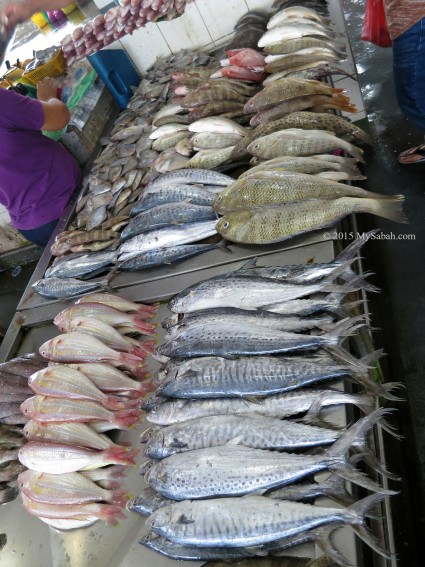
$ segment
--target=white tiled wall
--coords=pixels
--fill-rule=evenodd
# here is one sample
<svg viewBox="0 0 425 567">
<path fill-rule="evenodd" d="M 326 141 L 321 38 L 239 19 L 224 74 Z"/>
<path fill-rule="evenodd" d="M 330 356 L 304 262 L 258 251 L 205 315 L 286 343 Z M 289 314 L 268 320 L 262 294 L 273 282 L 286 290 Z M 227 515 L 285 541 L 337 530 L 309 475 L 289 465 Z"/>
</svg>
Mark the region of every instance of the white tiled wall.
<svg viewBox="0 0 425 567">
<path fill-rule="evenodd" d="M 271 13 L 272 0 L 196 0 L 192 3 L 187 5 L 185 12 L 182 16 L 172 21 L 164 21 L 157 24 L 152 23 L 117 42 L 109 47 L 124 48 L 127 52 L 140 72 L 147 70 L 155 61 L 159 57 L 165 56 L 183 49 L 213 48 L 224 44 L 226 39 L 232 37 L 234 24 L 244 13 L 255 9 Z M 339 0 L 328 0 L 329 11 L 335 32 L 340 34 L 340 39 L 347 47 L 347 60 L 337 64 L 355 76 L 356 70 L 350 47 L 347 42 L 343 12 Z M 357 120 L 365 117 L 364 107 L 361 92 L 357 82 L 349 78 L 335 76 L 334 81 L 338 87 L 345 88 L 352 102 L 357 106 L 358 110 L 357 114 L 349 114 L 351 120 Z M 100 8 L 111 0 L 95 0 Z"/>
</svg>

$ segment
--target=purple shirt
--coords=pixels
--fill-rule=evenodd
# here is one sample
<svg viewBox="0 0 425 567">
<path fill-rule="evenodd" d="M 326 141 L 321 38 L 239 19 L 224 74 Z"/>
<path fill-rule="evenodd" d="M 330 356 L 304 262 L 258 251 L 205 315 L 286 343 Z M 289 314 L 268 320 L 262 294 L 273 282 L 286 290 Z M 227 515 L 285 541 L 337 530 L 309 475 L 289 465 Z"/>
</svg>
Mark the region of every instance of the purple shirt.
<svg viewBox="0 0 425 567">
<path fill-rule="evenodd" d="M 81 177 L 80 167 L 71 154 L 59 143 L 43 135 L 40 130 L 44 123 L 44 115 L 42 105 L 39 101 L 0 88 L 0 201 L 8 210 L 13 226 L 18 229 L 29 230 L 42 226 L 60 217 Z"/>
</svg>

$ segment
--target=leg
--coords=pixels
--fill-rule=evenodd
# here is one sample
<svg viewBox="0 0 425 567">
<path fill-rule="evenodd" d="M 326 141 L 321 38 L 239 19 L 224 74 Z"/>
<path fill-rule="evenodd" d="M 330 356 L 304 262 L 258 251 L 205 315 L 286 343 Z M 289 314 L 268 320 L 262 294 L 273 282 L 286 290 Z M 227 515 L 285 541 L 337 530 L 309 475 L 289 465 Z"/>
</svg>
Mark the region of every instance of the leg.
<svg viewBox="0 0 425 567">
<path fill-rule="evenodd" d="M 425 39 L 425 17 L 411 28 L 394 40 L 393 49 L 393 56 L 394 78 L 397 97 L 400 108 L 425 136 Z M 419 161 L 425 161 L 425 144 L 401 154 L 400 163 L 415 163 Z"/>
<path fill-rule="evenodd" d="M 50 222 L 37 228 L 28 230 L 24 230 L 20 229 L 19 232 L 28 240 L 33 243 L 38 245 L 45 246 L 48 242 L 54 230 L 59 219 Z"/>
</svg>

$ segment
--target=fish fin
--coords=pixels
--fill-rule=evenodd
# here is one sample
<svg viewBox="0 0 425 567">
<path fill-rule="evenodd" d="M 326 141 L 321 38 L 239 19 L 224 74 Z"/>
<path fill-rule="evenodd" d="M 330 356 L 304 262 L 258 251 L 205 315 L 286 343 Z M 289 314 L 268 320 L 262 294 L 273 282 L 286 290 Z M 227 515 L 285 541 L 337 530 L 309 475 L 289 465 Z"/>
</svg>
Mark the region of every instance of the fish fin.
<svg viewBox="0 0 425 567">
<path fill-rule="evenodd" d="M 361 448 L 362 452 L 355 456 L 366 463 L 371 469 L 385 477 L 395 481 L 401 481 L 400 477 L 388 471 L 385 466 L 376 456 L 370 449 L 362 444 Z M 353 463 L 352 458 L 349 462 Z"/>
<path fill-rule="evenodd" d="M 240 435 L 238 436 L 233 438 L 227 441 L 226 446 L 231 446 L 240 445 L 242 440 L 243 440 L 244 435 Z"/>
<path fill-rule="evenodd" d="M 194 523 L 194 520 L 188 516 L 184 514 L 182 514 L 178 519 L 176 523 L 181 524 L 190 524 Z"/>
<path fill-rule="evenodd" d="M 366 544 L 377 553 L 387 558 L 391 557 L 388 551 L 383 548 L 372 533 L 366 526 L 364 520 L 368 511 L 375 507 L 383 501 L 386 495 L 382 493 L 380 494 L 372 494 L 349 506 L 347 510 L 351 511 L 357 518 L 357 523 L 351 526 L 353 530 L 360 538 Z"/>
<path fill-rule="evenodd" d="M 322 483 L 320 483 L 322 487 L 324 495 L 328 496 L 344 506 L 348 506 L 352 504 L 355 500 L 353 496 L 349 493 L 347 489 L 345 480 L 337 475 L 333 473 Z"/>
<path fill-rule="evenodd" d="M 329 346 L 340 349 L 343 342 L 346 338 L 355 334 L 359 328 L 366 326 L 365 317 L 361 315 L 353 317 L 344 319 L 334 324 L 330 331 L 323 335 L 321 335 L 323 339 L 323 343 L 325 346 Z"/>
<path fill-rule="evenodd" d="M 250 259 L 239 268 L 236 271 L 255 268 L 257 267 L 257 262 L 258 258 L 256 257 Z"/>
<path fill-rule="evenodd" d="M 372 237 L 380 231 L 380 229 L 374 229 L 366 233 L 363 233 L 361 238 L 357 238 L 345 248 L 341 251 L 339 255 L 335 258 L 334 262 L 342 263 L 355 258 L 356 255 L 366 242 Z"/>
<path fill-rule="evenodd" d="M 266 550 L 262 549 L 259 547 L 255 547 L 251 546 L 253 547 L 245 547 L 244 550 L 245 551 L 250 554 L 254 556 L 263 556 L 263 557 L 268 555 L 268 553 Z"/>
<path fill-rule="evenodd" d="M 333 525 L 325 526 L 309 531 L 311 538 L 315 543 L 324 553 L 328 557 L 341 567 L 355 567 L 342 553 L 339 549 L 336 548 L 332 541 L 332 533 L 343 526 L 343 524 L 335 524 Z M 315 560 L 310 561 L 306 567 L 309 565 L 313 567 Z"/>
</svg>

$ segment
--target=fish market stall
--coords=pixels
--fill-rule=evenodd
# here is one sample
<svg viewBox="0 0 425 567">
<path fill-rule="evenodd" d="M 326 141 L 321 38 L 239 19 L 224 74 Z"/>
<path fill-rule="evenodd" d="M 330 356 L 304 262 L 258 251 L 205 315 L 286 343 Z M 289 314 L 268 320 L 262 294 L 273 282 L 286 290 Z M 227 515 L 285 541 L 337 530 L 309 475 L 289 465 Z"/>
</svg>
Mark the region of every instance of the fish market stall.
<svg viewBox="0 0 425 567">
<path fill-rule="evenodd" d="M 355 115 L 357 107 L 338 87 L 308 77 L 278 78 L 273 74 L 287 73 L 287 58 L 269 15 L 251 14 L 239 21 L 221 62 L 206 52 L 185 52 L 159 60 L 145 77 L 125 111 L 118 116 L 75 201 L 69 205 L 37 267 L 0 348 L 0 362 L 38 352 L 53 364 L 31 376 L 29 385 L 35 394 L 20 406 L 27 423 L 23 432 L 31 441 L 19 449 L 20 460 L 29 468 L 19 479 L 22 498 L 6 504 L 0 527 L 9 539 L 0 556 L 0 565 L 110 566 L 142 564 L 160 566 L 176 564 L 170 557 L 202 560 L 251 556 L 253 545 L 262 554 L 285 548 L 284 554 L 313 559 L 324 551 L 342 565 L 394 565 L 388 486 L 381 436 L 392 427 L 383 419 L 388 411 L 376 408 L 378 396 L 392 401 L 395 385 L 375 383 L 372 371 L 382 353 L 374 352 L 367 326 L 366 292 L 377 292 L 362 273 L 358 253 L 367 238 L 355 240 L 336 258 L 332 228 L 343 219 L 356 234 L 354 212 L 370 212 L 403 223 L 402 196 L 384 197 L 339 181 L 361 181 L 362 144 L 371 143 L 364 131 L 326 111 L 333 108 Z M 102 464 L 126 465 L 126 479 L 118 483 L 131 498 L 123 510 L 124 494 L 112 494 L 93 500 L 111 502 L 65 518 L 63 509 L 40 507 L 37 495 L 42 490 L 38 473 L 55 476 L 87 470 L 88 455 L 61 445 L 62 458 L 48 458 L 58 449 L 56 437 L 43 444 L 44 426 L 54 421 L 97 426 L 96 444 L 106 443 Z M 263 418 L 300 430 L 305 426 L 285 419 L 304 413 L 307 420 L 318 419 L 319 414 L 335 427 L 321 430 L 331 448 L 313 453 L 294 442 L 247 439 Z M 319 52 L 327 74 L 348 72 L 328 67 L 342 56 L 333 31 L 326 32 L 321 14 L 307 27 L 312 36 L 329 33 Z M 310 496 L 270 496 L 269 491 L 315 473 L 313 487 L 323 497 L 310 507 L 299 501 Z M 84 364 L 109 363 L 125 382 L 120 391 L 95 372 L 82 378 Z M 230 436 L 195 445 L 205 438 L 204 421 L 220 427 L 232 418 Z M 233 46 L 242 28 L 254 38 L 254 45 L 279 51 L 266 57 L 255 49 Z M 195 428 L 188 445 L 175 434 L 167 447 L 165 434 L 181 422 Z M 331 540 L 337 551 L 312 528 L 333 523 L 344 525 Z M 339 485 L 339 500 L 322 479 L 321 471 L 335 472 Z M 365 527 L 365 517 L 378 503 L 384 512 L 373 523 L 373 537 Z M 238 376 L 248 363 L 250 381 L 229 385 L 236 363 Z M 68 41 L 70 59 L 82 56 L 80 36 Z M 208 384 L 208 375 L 221 359 L 223 382 Z M 18 527 L 27 524 L 31 539 L 22 548 Z M 258 388 L 255 384 L 269 366 L 279 369 Z M 144 497 L 147 487 L 155 503 L 146 514 Z M 301 519 L 277 529 L 283 518 L 300 514 Z M 318 381 L 333 380 L 333 390 L 319 390 Z M 124 315 L 101 300 L 123 303 Z M 292 383 L 292 364 L 299 364 L 300 376 Z M 379 421 L 369 447 L 365 435 Z M 105 437 L 105 421 L 118 428 Z M 86 445 L 91 459 L 101 446 Z M 305 451 L 300 454 L 280 453 L 294 448 Z M 103 387 L 84 386 L 101 379 Z M 313 430 L 309 430 L 309 447 L 314 445 Z M 350 336 L 350 352 L 341 345 Z M 304 400 L 290 409 L 293 398 Z M 290 64 L 297 70 L 301 62 L 297 59 Z M 287 384 L 280 364 L 286 364 Z M 341 139 L 347 133 L 356 143 Z M 364 473 L 356 468 L 364 460 Z"/>
</svg>

